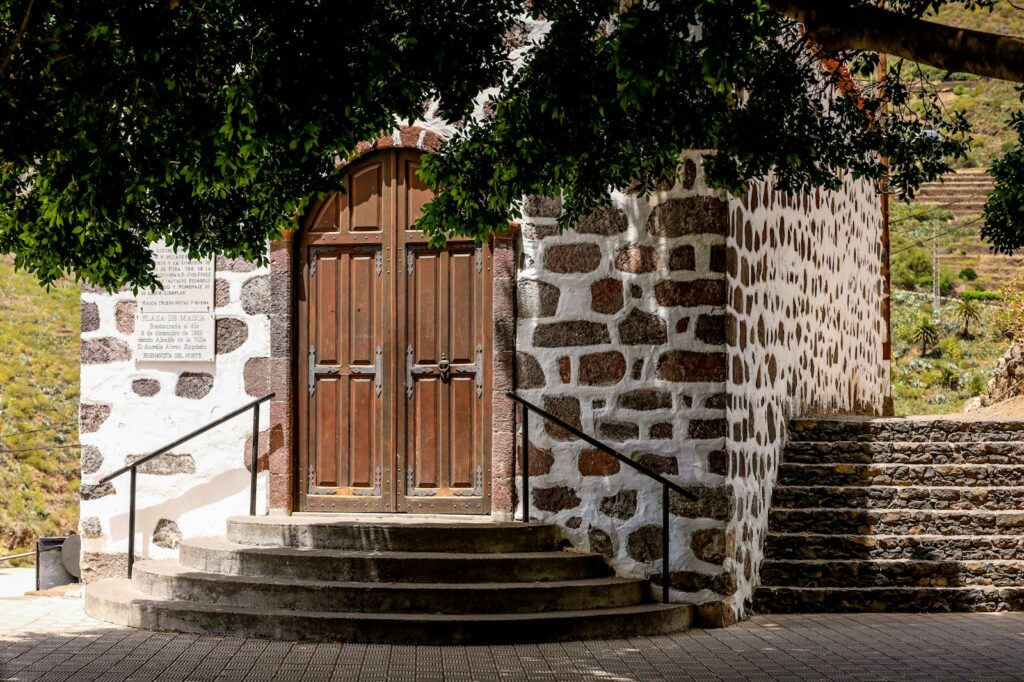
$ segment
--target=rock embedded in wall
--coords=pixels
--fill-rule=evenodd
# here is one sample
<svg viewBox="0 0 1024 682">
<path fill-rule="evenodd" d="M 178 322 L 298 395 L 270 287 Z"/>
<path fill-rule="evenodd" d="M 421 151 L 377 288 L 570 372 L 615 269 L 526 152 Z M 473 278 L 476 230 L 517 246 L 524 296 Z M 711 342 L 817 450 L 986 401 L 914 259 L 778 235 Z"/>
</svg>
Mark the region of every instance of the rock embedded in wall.
<svg viewBox="0 0 1024 682">
<path fill-rule="evenodd" d="M 80 415 L 79 420 L 80 433 L 92 433 L 97 431 L 110 415 L 112 407 L 108 404 L 102 404 L 81 402 L 79 410 Z"/>
</svg>

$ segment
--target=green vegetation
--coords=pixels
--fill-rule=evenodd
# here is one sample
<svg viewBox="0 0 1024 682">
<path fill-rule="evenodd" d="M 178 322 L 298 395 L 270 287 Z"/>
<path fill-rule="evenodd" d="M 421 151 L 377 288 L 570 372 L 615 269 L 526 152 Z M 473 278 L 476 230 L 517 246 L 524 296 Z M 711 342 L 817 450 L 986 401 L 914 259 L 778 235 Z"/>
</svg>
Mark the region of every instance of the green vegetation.
<svg viewBox="0 0 1024 682">
<path fill-rule="evenodd" d="M 893 327 L 893 391 L 896 413 L 900 415 L 951 413 L 961 411 L 965 402 L 984 391 L 997 360 L 1007 349 L 1010 342 L 1000 329 L 997 318 L 1001 313 L 1001 306 L 971 302 L 976 308 L 977 318 L 971 317 L 972 336 L 964 335 L 964 305 L 959 299 L 943 298 L 937 317 L 932 308 L 930 294 L 894 290 L 893 295 L 892 319 Z"/>
<path fill-rule="evenodd" d="M 77 445 L 77 421 L 79 378 L 79 290 L 76 285 L 58 284 L 45 291 L 31 273 L 15 272 L 10 259 L 0 258 L 0 365 L 0 489 L 4 498 L 0 508 L 0 553 L 29 547 L 35 535 L 63 535 L 75 530 L 77 525 L 79 453 Z"/>
</svg>

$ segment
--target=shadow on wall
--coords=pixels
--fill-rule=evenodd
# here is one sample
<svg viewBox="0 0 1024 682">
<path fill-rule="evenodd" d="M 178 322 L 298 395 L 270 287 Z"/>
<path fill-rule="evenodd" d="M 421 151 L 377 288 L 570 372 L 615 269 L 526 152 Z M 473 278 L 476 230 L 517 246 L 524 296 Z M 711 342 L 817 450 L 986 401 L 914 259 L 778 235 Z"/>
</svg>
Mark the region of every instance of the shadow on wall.
<svg viewBox="0 0 1024 682">
<path fill-rule="evenodd" d="M 139 508 L 136 513 L 136 532 L 141 534 L 141 543 L 137 544 L 143 558 L 148 558 L 153 529 L 161 518 L 178 519 L 183 515 L 222 500 L 237 496 L 239 502 L 237 511 L 233 512 L 240 515 L 248 512 L 248 500 L 247 493 L 251 479 L 246 468 L 240 467 L 220 474 L 205 482 L 190 488 L 179 496 L 160 501 L 150 506 Z M 129 515 L 126 495 L 124 512 L 111 517 L 109 534 L 112 542 L 119 542 L 127 539 Z M 137 485 L 140 493 L 144 491 L 146 477 L 140 477 Z M 211 525 L 227 519 L 210 519 Z M 218 526 L 212 526 L 218 534 L 222 529 Z M 127 487 L 127 473 L 123 484 Z"/>
</svg>

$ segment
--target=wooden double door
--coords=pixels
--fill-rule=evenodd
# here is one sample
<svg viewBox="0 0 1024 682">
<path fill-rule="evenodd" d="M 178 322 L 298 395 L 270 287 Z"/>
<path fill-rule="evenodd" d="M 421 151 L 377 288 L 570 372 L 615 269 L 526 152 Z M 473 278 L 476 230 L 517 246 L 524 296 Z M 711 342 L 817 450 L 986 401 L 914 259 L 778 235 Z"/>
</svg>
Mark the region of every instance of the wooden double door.
<svg viewBox="0 0 1024 682">
<path fill-rule="evenodd" d="M 419 151 L 389 150 L 366 155 L 346 168 L 346 192 L 318 203 L 307 217 L 299 245 L 303 279 L 298 293 L 298 346 L 305 354 L 298 372 L 299 428 L 299 509 L 307 511 L 384 511 L 444 513 L 486 513 L 490 512 L 491 360 L 491 248 L 471 242 L 450 241 L 445 249 L 432 248 L 414 223 L 431 195 L 416 173 L 422 160 Z"/>
</svg>

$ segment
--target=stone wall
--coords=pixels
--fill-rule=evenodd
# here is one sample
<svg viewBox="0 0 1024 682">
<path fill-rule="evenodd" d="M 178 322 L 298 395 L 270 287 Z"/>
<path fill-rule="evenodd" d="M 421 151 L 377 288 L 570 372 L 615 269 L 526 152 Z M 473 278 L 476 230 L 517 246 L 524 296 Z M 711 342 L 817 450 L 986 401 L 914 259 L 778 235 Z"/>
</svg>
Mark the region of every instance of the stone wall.
<svg viewBox="0 0 1024 682">
<path fill-rule="evenodd" d="M 686 485 L 700 497 L 696 504 L 673 498 L 671 538 L 671 583 L 677 598 L 701 603 L 719 601 L 734 590 L 722 564 L 732 552 L 727 546 L 726 525 L 733 515 L 732 488 L 726 483 L 726 356 L 725 352 L 726 242 L 729 215 L 725 196 L 704 186 L 696 153 L 687 160 L 685 182 L 646 201 L 617 193 L 611 208 L 560 234 L 556 226 L 559 202 L 532 198 L 525 203 L 518 278 L 517 385 L 520 394 L 654 470 Z M 532 516 L 561 525 L 576 545 L 603 553 L 622 574 L 660 574 L 661 540 L 661 487 L 610 457 L 535 419 L 531 423 Z"/>
<path fill-rule="evenodd" d="M 97 479 L 269 390 L 270 322 L 270 272 L 245 261 L 217 259 L 215 280 L 216 358 L 214 362 L 181 364 L 137 361 L 134 357 L 136 300 L 125 290 L 112 295 L 85 287 L 82 294 L 80 440 L 82 444 L 80 532 L 83 538 L 83 571 L 87 580 L 110 575 L 123 575 L 127 549 L 129 475 L 100 486 Z M 249 476 L 247 466 L 252 424 L 249 412 L 139 468 L 137 487 L 137 557 L 174 557 L 180 537 L 221 533 L 226 516 L 248 512 Z M 263 508 L 266 497 L 266 473 L 260 475 L 258 505 Z M 263 405 L 260 423 L 267 425 L 269 408 Z M 267 442 L 262 442 L 261 470 L 265 468 Z"/>
<path fill-rule="evenodd" d="M 728 479 L 735 490 L 737 511 L 729 524 L 728 543 L 736 549 L 726 564 L 737 577 L 732 609 L 737 618 L 745 615 L 753 588 L 758 584 L 773 489 L 790 418 L 826 414 L 880 414 L 890 391 L 889 363 L 886 353 L 889 330 L 883 315 L 885 288 L 882 266 L 882 226 L 880 200 L 869 183 L 848 181 L 841 191 L 790 198 L 773 190 L 770 182 L 753 185 L 745 197 L 730 200 L 727 274 L 729 294 L 727 327 L 728 377 Z"/>
<path fill-rule="evenodd" d="M 723 624 L 744 616 L 758 578 L 772 490 L 789 418 L 808 414 L 880 412 L 889 391 L 879 201 L 868 183 L 850 183 L 841 191 L 790 200 L 761 183 L 740 200 L 710 189 L 703 183 L 699 153 L 687 158 L 685 182 L 646 201 L 617 193 L 612 208 L 559 235 L 555 224 L 559 206 L 554 200 L 529 199 L 525 205 L 518 281 L 517 386 L 521 395 L 695 492 L 701 500 L 693 505 L 673 498 L 670 559 L 673 599 L 701 604 L 704 622 Z M 602 552 L 622 574 L 660 576 L 660 486 L 535 418 L 531 425 L 532 516 L 560 525 L 577 546 Z"/>
</svg>

